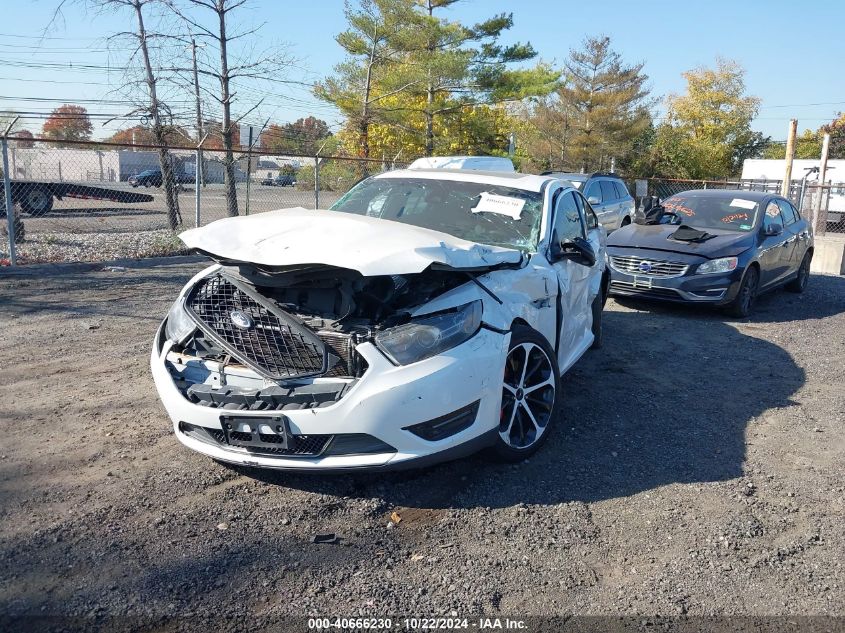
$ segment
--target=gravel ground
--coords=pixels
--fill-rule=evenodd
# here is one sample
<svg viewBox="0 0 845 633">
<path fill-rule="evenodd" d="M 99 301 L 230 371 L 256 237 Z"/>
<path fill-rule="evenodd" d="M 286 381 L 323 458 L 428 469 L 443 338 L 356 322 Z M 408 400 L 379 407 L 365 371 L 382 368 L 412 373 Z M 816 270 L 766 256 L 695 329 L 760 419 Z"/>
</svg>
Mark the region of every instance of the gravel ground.
<svg viewBox="0 0 845 633">
<path fill-rule="evenodd" d="M 232 470 L 180 447 L 157 399 L 148 368 L 149 341 L 176 290 L 201 264 L 158 260 L 117 272 L 89 266 L 0 274 L 0 349 L 2 353 L 0 419 L 0 614 L 79 616 L 73 628 L 149 628 L 153 630 L 238 630 L 282 626 L 287 615 L 348 616 L 386 614 L 492 616 L 612 614 L 642 617 L 720 615 L 845 615 L 845 438 L 845 277 L 814 276 L 804 296 L 779 292 L 763 298 L 753 319 L 732 322 L 718 314 L 636 303 L 608 302 L 604 349 L 589 352 L 566 377 L 563 418 L 544 449 L 529 461 L 511 467 L 478 457 L 404 474 L 312 476 Z M 336 544 L 313 544 L 315 533 L 340 536 Z"/>
</svg>

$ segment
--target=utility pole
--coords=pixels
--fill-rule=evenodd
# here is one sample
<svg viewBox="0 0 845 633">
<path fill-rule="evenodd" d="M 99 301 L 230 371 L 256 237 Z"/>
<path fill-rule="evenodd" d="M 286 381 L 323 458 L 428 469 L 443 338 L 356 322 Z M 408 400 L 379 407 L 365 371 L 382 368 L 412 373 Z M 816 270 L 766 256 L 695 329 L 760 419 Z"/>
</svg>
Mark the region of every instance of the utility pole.
<svg viewBox="0 0 845 633">
<path fill-rule="evenodd" d="M 785 171 L 780 193 L 784 197 L 788 197 L 791 183 L 792 171 L 794 155 L 795 143 L 797 132 L 797 119 L 791 119 L 789 123 L 788 133 L 785 158 Z"/>
<path fill-rule="evenodd" d="M 823 187 L 826 181 L 826 176 L 830 139 L 830 133 L 825 133 L 823 139 L 819 169 L 818 186 L 814 202 L 811 220 L 811 228 L 815 231 L 821 215 L 821 207 L 823 192 Z"/>
<path fill-rule="evenodd" d="M 200 91 L 198 75 L 197 56 L 197 45 L 194 37 L 191 41 L 192 56 L 193 76 L 196 107 L 196 123 L 197 139 L 203 139 L 203 129 Z M 201 144 L 198 145 L 197 156 L 198 163 L 197 168 L 197 178 L 195 184 L 196 187 L 205 186 L 204 173 Z"/>
</svg>

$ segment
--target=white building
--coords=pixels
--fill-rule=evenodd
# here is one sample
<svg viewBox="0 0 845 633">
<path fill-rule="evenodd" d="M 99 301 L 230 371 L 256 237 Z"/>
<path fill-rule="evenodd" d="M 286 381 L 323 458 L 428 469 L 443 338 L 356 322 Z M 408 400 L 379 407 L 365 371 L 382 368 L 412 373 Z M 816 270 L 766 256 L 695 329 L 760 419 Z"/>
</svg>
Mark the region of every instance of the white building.
<svg viewBox="0 0 845 633">
<path fill-rule="evenodd" d="M 785 159 L 746 159 L 743 164 L 741 180 L 783 180 L 785 169 Z M 820 166 L 820 159 L 794 159 L 791 180 L 800 182 L 806 173 L 807 169 Z M 834 183 L 845 182 L 845 160 L 828 160 L 826 180 Z M 819 174 L 813 174 L 809 177 L 808 182 L 816 182 Z"/>
<path fill-rule="evenodd" d="M 741 180 L 763 180 L 778 181 L 783 180 L 785 172 L 785 159 L 746 159 L 743 164 Z M 845 160 L 829 160 L 827 166 L 826 181 L 833 185 L 830 192 L 828 212 L 845 213 Z M 804 177 L 808 169 L 820 167 L 820 159 L 795 159 L 793 163 L 791 180 L 800 182 Z M 811 185 L 818 183 L 818 173 L 813 173 L 807 178 L 807 183 Z"/>
</svg>

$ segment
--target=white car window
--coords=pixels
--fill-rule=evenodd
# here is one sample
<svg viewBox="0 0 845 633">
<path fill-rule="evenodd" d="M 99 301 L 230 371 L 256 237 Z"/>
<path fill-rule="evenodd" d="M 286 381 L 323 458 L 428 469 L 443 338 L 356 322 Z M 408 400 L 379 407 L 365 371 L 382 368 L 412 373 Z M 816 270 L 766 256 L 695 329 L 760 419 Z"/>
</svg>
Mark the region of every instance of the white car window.
<svg viewBox="0 0 845 633">
<path fill-rule="evenodd" d="M 557 202 L 555 210 L 554 227 L 557 239 L 561 242 L 567 242 L 572 240 L 577 237 L 585 238 L 585 233 L 580 211 L 573 192 L 569 191 L 560 195 Z"/>
</svg>

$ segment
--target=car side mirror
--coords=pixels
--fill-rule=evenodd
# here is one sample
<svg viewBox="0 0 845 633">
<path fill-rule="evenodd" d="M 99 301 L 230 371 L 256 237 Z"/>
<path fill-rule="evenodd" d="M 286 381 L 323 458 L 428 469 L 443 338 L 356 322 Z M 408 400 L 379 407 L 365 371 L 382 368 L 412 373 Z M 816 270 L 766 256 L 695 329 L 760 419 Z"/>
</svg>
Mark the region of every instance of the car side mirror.
<svg viewBox="0 0 845 633">
<path fill-rule="evenodd" d="M 778 236 L 782 234 L 784 230 L 783 225 L 779 223 L 772 223 L 767 225 L 766 224 L 765 233 L 766 236 Z"/>
<path fill-rule="evenodd" d="M 596 196 L 589 196 L 587 199 L 588 203 L 592 206 L 593 205 L 597 205 L 601 204 L 601 200 Z"/>
<path fill-rule="evenodd" d="M 582 237 L 576 237 L 570 241 L 562 242 L 558 241 L 555 233 L 549 252 L 549 260 L 553 263 L 566 259 L 573 261 L 584 266 L 591 267 L 596 264 L 596 255 L 590 243 Z"/>
</svg>

